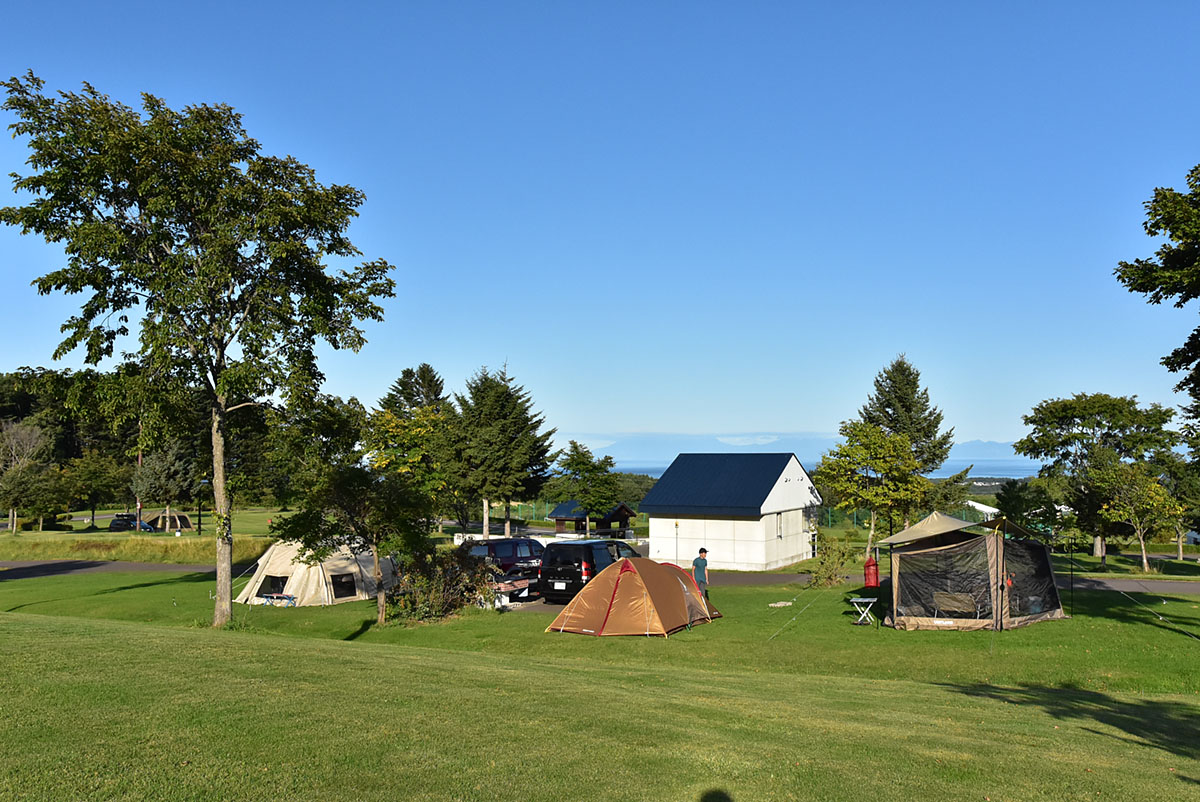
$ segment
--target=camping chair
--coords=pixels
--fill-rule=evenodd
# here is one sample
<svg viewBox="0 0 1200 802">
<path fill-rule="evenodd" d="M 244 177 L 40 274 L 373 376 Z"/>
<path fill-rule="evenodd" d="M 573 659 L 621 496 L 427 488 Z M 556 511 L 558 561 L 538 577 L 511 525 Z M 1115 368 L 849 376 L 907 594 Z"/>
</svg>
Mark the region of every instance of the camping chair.
<svg viewBox="0 0 1200 802">
<path fill-rule="evenodd" d="M 971 618 L 979 618 L 979 607 L 974 597 L 968 593 L 936 591 L 932 594 L 935 609 L 934 616 L 939 617 L 940 613 L 970 613 Z"/>
</svg>

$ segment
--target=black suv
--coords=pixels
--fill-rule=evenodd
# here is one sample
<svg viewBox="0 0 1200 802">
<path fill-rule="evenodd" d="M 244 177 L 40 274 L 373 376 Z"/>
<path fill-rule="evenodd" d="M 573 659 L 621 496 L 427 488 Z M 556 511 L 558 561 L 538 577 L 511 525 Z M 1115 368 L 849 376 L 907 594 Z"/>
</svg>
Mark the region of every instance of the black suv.
<svg viewBox="0 0 1200 802">
<path fill-rule="evenodd" d="M 601 571 L 619 559 L 640 556 L 628 543 L 618 540 L 573 540 L 569 541 L 552 542 L 545 547 L 538 572 L 537 588 L 543 598 L 550 602 L 565 603 L 574 597 L 585 585 Z"/>
<path fill-rule="evenodd" d="M 487 558 L 499 568 L 502 574 L 512 573 L 514 569 L 526 568 L 528 574 L 532 576 L 543 553 L 542 543 L 530 538 L 507 538 L 473 542 L 470 547 L 470 555 Z"/>
</svg>

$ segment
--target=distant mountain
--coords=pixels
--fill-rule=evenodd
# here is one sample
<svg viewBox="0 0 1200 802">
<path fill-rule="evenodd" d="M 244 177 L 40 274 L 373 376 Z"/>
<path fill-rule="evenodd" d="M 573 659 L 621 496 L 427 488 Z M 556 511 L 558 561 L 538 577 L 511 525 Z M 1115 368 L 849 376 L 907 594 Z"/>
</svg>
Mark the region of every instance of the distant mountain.
<svg viewBox="0 0 1200 802">
<path fill-rule="evenodd" d="M 821 433 L 783 433 L 751 432 L 727 434 L 611 433 L 559 433 L 559 445 L 563 447 L 570 438 L 584 443 L 596 453 L 613 457 L 619 470 L 659 475 L 679 453 L 744 453 L 793 452 L 807 468 L 814 468 L 822 455 L 832 449 L 840 441 L 836 435 Z M 1035 474 L 1041 464 L 1017 455 L 1012 449 L 1012 443 L 976 440 L 955 444 L 944 468 L 935 473 L 935 477 L 947 476 L 973 464 L 972 476 L 1023 477 Z"/>
</svg>

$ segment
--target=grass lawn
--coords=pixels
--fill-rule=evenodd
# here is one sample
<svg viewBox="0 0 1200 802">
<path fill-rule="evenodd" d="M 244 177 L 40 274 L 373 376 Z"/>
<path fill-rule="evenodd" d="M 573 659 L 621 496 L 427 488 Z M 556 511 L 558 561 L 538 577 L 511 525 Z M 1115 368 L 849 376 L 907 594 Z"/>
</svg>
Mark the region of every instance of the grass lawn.
<svg viewBox="0 0 1200 802">
<path fill-rule="evenodd" d="M 1200 580 L 1200 564 L 1194 555 L 1185 555 L 1185 560 L 1181 561 L 1174 559 L 1150 559 L 1152 570 L 1149 574 L 1142 572 L 1140 553 L 1109 554 L 1106 571 L 1100 571 L 1100 558 L 1078 553 L 1070 556 L 1054 553 L 1053 558 L 1055 571 L 1060 575 L 1066 575 L 1071 569 L 1071 561 L 1074 561 L 1074 571 L 1077 576 L 1113 577 L 1144 579 Z"/>
<path fill-rule="evenodd" d="M 374 627 L 370 602 L 308 609 L 237 608 L 235 631 L 209 630 L 211 579 L 193 575 L 133 573 L 66 575 L 0 582 L 0 671 L 5 728 L 0 728 L 0 799 L 129 799 L 706 800 L 1070 800 L 1097 799 L 1175 800 L 1200 797 L 1200 641 L 1200 597 L 1139 597 L 1172 622 L 1167 625 L 1119 594 L 1075 592 L 1076 617 L 1003 633 L 900 632 L 851 626 L 844 597 L 858 587 L 803 592 L 795 586 L 713 588 L 725 618 L 666 639 L 596 638 L 543 633 L 553 612 L 475 612 L 438 625 Z M 769 608 L 770 602 L 795 598 L 791 608 Z"/>
<path fill-rule="evenodd" d="M 107 520 L 100 520 L 96 529 L 86 526 L 91 514 L 75 512 L 74 531 L 22 532 L 16 535 L 0 534 L 0 560 L 75 559 L 173 563 L 180 564 L 210 564 L 215 562 L 215 520 L 207 513 L 203 520 L 203 534 L 185 533 L 179 538 L 167 533 L 153 534 L 109 531 Z M 269 537 L 269 521 L 287 515 L 271 509 L 236 510 L 232 517 L 235 563 L 253 562 L 265 551 L 273 540 Z M 196 523 L 194 509 L 188 513 Z M 157 515 L 159 511 L 154 509 L 147 517 Z"/>
</svg>

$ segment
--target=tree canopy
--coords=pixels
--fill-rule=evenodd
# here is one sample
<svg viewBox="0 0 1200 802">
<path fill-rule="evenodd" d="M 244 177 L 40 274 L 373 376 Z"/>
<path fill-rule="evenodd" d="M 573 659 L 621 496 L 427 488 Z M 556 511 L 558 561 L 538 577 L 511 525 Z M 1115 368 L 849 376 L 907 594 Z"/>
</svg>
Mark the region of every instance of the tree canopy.
<svg viewBox="0 0 1200 802">
<path fill-rule="evenodd" d="M 1022 421 L 1031 428 L 1030 434 L 1013 444 L 1015 452 L 1045 462 L 1039 476 L 1063 480 L 1063 501 L 1073 510 L 1080 528 L 1095 532 L 1095 556 L 1104 556 L 1104 538 L 1110 531 L 1111 519 L 1100 514 L 1106 499 L 1103 489 L 1094 482 L 1093 472 L 1097 466 L 1112 460 L 1142 462 L 1163 457 L 1181 441 L 1179 433 L 1167 427 L 1175 411 L 1155 403 L 1141 408 L 1135 396 L 1119 397 L 1098 393 L 1075 395 L 1071 398 L 1046 400 L 1038 404 Z"/>
<path fill-rule="evenodd" d="M 817 470 L 817 480 L 836 506 L 842 509 L 866 508 L 870 510 L 870 525 L 866 550 L 868 554 L 874 541 L 878 517 L 881 513 L 889 515 L 911 509 L 918 505 L 927 491 L 929 482 L 917 474 L 918 463 L 906 435 L 885 432 L 881 427 L 861 421 L 844 422 L 839 431 L 844 441 L 824 456 Z"/>
<path fill-rule="evenodd" d="M 0 208 L 0 221 L 63 246 L 66 265 L 34 281 L 39 293 L 85 294 L 80 311 L 65 322 L 56 358 L 82 347 L 91 365 L 113 355 L 117 342 L 138 326 L 138 357 L 164 396 L 189 384 L 205 387 L 211 420 L 214 502 L 218 524 L 215 626 L 231 616 L 231 533 L 225 444 L 231 411 L 276 394 L 299 403 L 314 394 L 322 379 L 313 349 L 319 339 L 336 349 L 358 350 L 366 341 L 358 321 L 383 318 L 377 299 L 394 294 L 387 261 L 377 260 L 331 272 L 326 262 L 360 256 L 345 232 L 365 197 L 351 186 L 318 184 L 312 169 L 291 157 L 266 156 L 243 127 L 240 115 L 227 105 L 192 105 L 176 111 L 159 98 L 144 93 L 140 112 L 84 84 L 81 92 L 43 93 L 44 82 L 32 73 L 1 82 L 8 96 L 0 107 L 17 118 L 9 129 L 28 140 L 30 174 L 13 176 L 13 188 L 32 197 L 27 204 Z"/>
<path fill-rule="evenodd" d="M 459 461 L 458 470 L 451 472 L 464 483 L 463 494 L 484 500 L 484 532 L 488 532 L 490 517 L 490 500 L 509 502 L 517 498 L 535 498 L 546 483 L 554 457 L 551 453 L 554 429 L 543 430 L 545 417 L 534 411 L 530 394 L 504 370 L 494 374 L 484 367 L 467 380 L 465 393 L 455 395 L 457 410 L 452 422 L 457 431 Z"/>
<path fill-rule="evenodd" d="M 1143 226 L 1147 235 L 1164 239 L 1153 257 L 1120 262 L 1114 272 L 1119 282 L 1130 291 L 1146 295 L 1149 303 L 1157 305 L 1169 300 L 1179 309 L 1200 297 L 1200 164 L 1190 170 L 1186 178 L 1188 190 L 1183 192 L 1170 188 L 1156 188 L 1151 199 L 1145 202 L 1146 216 Z M 1190 393 L 1194 405 L 1200 401 L 1200 327 L 1196 327 L 1183 344 L 1162 359 L 1162 363 L 1172 372 L 1184 374 L 1177 388 Z"/>
<path fill-rule="evenodd" d="M 887 433 L 902 435 L 908 438 L 918 466 L 917 472 L 927 474 L 940 468 L 948 457 L 953 443 L 953 428 L 939 431 L 943 421 L 943 411 L 931 405 L 928 389 L 920 386 L 920 373 L 902 353 L 877 375 L 874 381 L 874 392 L 860 410 L 859 417 L 864 422 L 878 427 Z"/>
<path fill-rule="evenodd" d="M 572 499 L 577 501 L 584 511 L 586 528 L 590 530 L 592 517 L 601 517 L 617 504 L 621 485 L 616 475 L 611 471 L 616 464 L 610 455 L 598 458 L 585 446 L 572 439 L 567 449 L 560 455 L 557 466 L 558 473 L 554 480 L 561 501 Z"/>
</svg>

